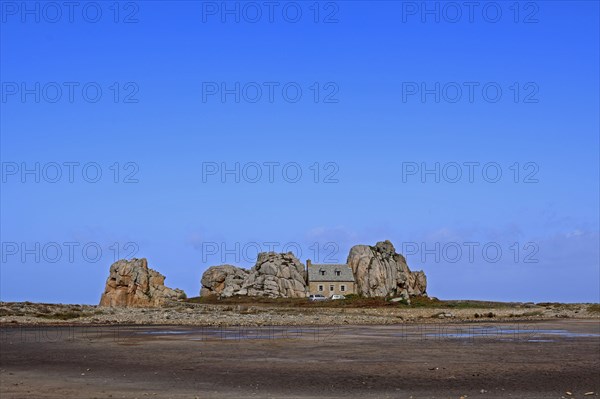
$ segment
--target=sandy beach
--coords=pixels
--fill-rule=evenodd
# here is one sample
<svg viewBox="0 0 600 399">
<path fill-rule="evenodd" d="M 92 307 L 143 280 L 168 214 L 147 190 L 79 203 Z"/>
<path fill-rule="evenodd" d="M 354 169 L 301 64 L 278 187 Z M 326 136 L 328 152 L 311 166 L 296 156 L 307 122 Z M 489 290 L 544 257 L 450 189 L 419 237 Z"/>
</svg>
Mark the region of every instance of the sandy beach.
<svg viewBox="0 0 600 399">
<path fill-rule="evenodd" d="M 0 371 L 2 398 L 145 398 L 224 398 L 247 397 L 276 398 L 435 398 L 546 398 L 597 397 L 600 390 L 600 323 L 596 320 L 572 319 L 521 323 L 490 322 L 348 326 L 300 326 L 224 327 L 162 326 L 87 326 L 81 325 L 59 326 L 3 326 Z"/>
</svg>

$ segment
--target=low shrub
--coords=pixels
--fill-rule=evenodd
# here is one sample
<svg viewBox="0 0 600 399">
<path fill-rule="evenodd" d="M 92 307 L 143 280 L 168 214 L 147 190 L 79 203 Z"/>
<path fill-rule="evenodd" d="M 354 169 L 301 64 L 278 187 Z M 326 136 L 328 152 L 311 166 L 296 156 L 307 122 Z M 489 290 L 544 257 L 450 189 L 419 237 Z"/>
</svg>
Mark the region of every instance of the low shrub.
<svg viewBox="0 0 600 399">
<path fill-rule="evenodd" d="M 587 309 L 588 312 L 596 313 L 600 313 L 600 304 L 592 304 L 588 306 Z"/>
</svg>

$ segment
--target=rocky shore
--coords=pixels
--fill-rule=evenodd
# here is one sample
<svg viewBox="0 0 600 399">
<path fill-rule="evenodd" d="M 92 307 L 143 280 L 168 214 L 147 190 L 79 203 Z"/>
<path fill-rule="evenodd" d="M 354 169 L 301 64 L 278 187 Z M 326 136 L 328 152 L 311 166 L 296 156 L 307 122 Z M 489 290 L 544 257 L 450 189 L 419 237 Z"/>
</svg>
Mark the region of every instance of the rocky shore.
<svg viewBox="0 0 600 399">
<path fill-rule="evenodd" d="M 458 322 L 555 320 L 559 318 L 600 319 L 600 304 L 571 304 L 493 303 L 469 301 L 440 301 L 429 306 L 414 307 L 398 304 L 361 307 L 336 303 L 322 304 L 304 303 L 300 304 L 278 303 L 274 300 L 273 303 L 214 303 L 171 302 L 160 308 L 111 308 L 88 305 L 47 304 L 24 302 L 0 302 L 0 326 L 12 325 L 103 324 L 228 326 L 238 326 L 333 325 L 383 325 L 418 322 L 423 323 Z"/>
</svg>

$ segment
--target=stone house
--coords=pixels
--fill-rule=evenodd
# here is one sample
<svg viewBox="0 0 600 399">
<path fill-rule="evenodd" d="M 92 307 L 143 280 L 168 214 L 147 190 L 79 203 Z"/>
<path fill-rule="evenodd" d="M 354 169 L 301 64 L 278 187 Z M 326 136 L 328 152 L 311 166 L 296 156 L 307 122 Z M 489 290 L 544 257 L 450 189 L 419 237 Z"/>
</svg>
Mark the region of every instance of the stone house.
<svg viewBox="0 0 600 399">
<path fill-rule="evenodd" d="M 355 282 L 354 275 L 350 267 L 346 264 L 313 264 L 312 264 L 309 258 L 306 262 L 307 270 L 307 274 L 308 290 L 309 294 L 321 294 L 328 297 L 334 294 L 340 294 L 345 295 L 355 293 Z"/>
</svg>

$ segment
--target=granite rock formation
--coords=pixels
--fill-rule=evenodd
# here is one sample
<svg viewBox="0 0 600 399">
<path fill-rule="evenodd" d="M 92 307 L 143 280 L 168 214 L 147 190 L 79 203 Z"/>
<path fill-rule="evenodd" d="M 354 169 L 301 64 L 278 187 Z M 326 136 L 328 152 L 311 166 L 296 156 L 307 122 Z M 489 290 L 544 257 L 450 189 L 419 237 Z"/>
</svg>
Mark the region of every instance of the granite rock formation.
<svg viewBox="0 0 600 399">
<path fill-rule="evenodd" d="M 170 301 L 174 301 L 186 298 L 185 294 L 182 290 L 169 288 L 164 285 L 165 276 L 152 269 L 148 268 L 147 259 L 143 258 L 139 259 L 134 258 L 130 260 L 120 260 L 112 264 L 110 268 L 110 274 L 106 282 L 105 290 L 100 301 L 100 306 L 115 307 L 157 307 L 162 306 Z"/>
<path fill-rule="evenodd" d="M 213 266 L 206 270 L 203 275 L 201 281 L 202 289 L 201 287 L 200 296 L 207 296 L 216 295 L 220 297 L 228 297 L 232 296 L 234 292 L 238 292 L 241 288 L 244 281 L 249 274 L 248 270 L 230 265 L 222 265 L 218 266 Z"/>
<path fill-rule="evenodd" d="M 404 257 L 396 252 L 392 242 L 387 241 L 379 242 L 374 246 L 358 245 L 351 248 L 347 261 L 354 274 L 356 283 L 356 290 L 358 294 L 368 297 L 401 297 L 405 298 L 418 295 L 426 295 L 426 276 L 422 271 L 416 272 L 411 272 Z"/>
<path fill-rule="evenodd" d="M 217 296 L 223 298 L 235 296 L 263 296 L 273 298 L 299 298 L 306 297 L 308 293 L 307 277 L 305 267 L 291 252 L 286 253 L 264 252 L 259 254 L 255 266 L 249 270 L 229 265 L 213 266 L 206 270 L 201 279 L 201 296 Z M 350 250 L 347 263 L 354 275 L 357 294 L 367 297 L 378 297 L 399 298 L 409 301 L 410 296 L 426 295 L 426 276 L 422 271 L 411 272 L 404 257 L 396 252 L 394 247 L 390 241 L 382 241 L 373 246 L 357 245 Z"/>
<path fill-rule="evenodd" d="M 259 254 L 255 265 L 252 269 L 247 270 L 229 265 L 212 266 L 203 274 L 201 282 L 202 286 L 200 296 L 207 296 L 216 295 L 220 297 L 229 297 L 237 295 L 248 296 L 262 296 L 274 298 L 280 297 L 287 298 L 302 298 L 307 296 L 306 274 L 304 265 L 290 252 L 286 253 L 264 252 Z"/>
</svg>

